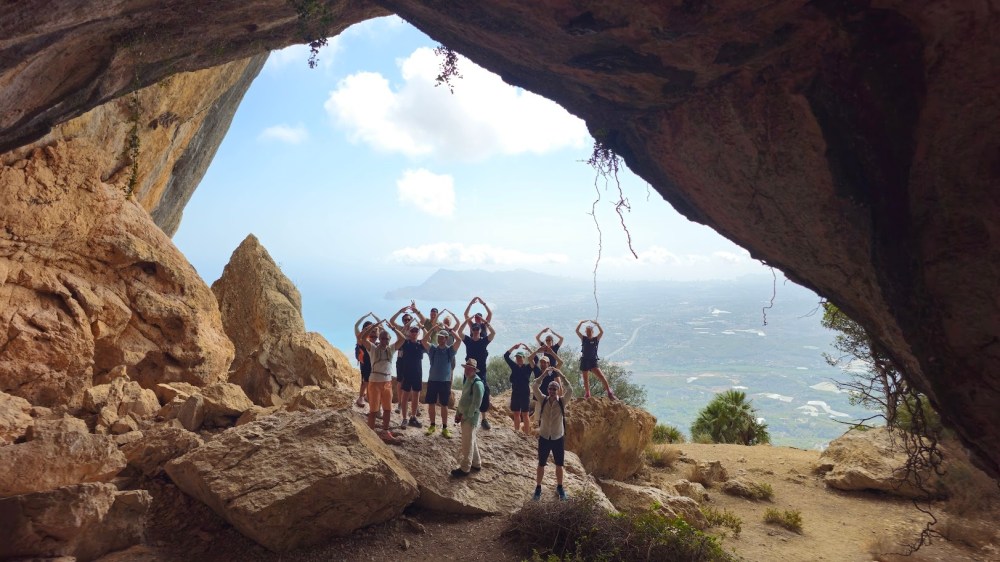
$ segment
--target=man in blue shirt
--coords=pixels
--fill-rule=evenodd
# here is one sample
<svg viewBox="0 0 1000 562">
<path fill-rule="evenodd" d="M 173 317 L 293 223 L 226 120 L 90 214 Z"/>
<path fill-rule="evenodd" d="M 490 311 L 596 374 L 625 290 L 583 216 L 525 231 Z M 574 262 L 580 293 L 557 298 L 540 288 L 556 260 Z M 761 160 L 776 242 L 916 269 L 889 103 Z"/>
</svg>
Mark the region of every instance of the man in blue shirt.
<svg viewBox="0 0 1000 562">
<path fill-rule="evenodd" d="M 425 402 L 428 406 L 430 424 L 426 432 L 428 436 L 436 432 L 436 411 L 435 404 L 440 405 L 442 424 L 442 437 L 451 438 L 451 433 L 448 427 L 448 405 L 451 395 L 453 361 L 461 343 L 456 332 L 442 329 L 440 325 L 434 324 L 426 334 L 422 343 L 427 352 L 430 363 Z M 437 345 L 431 347 L 430 342 L 431 333 L 436 333 Z M 451 347 L 447 343 L 450 335 L 452 343 Z"/>
</svg>

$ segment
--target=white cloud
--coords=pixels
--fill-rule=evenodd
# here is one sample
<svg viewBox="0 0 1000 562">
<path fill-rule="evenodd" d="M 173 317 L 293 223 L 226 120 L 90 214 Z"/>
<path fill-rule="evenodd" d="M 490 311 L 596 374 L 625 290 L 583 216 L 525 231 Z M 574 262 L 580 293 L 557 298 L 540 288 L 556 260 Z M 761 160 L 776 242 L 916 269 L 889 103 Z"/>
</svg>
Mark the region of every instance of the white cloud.
<svg viewBox="0 0 1000 562">
<path fill-rule="evenodd" d="M 679 268 L 693 268 L 703 266 L 721 267 L 737 265 L 748 265 L 755 264 L 745 250 L 740 249 L 740 253 L 725 251 L 714 251 L 707 255 L 699 254 L 678 254 L 670 251 L 663 247 L 654 245 L 646 249 L 637 252 L 638 259 L 628 253 L 612 257 L 607 261 L 616 266 L 626 267 L 661 266 Z"/>
<path fill-rule="evenodd" d="M 739 264 L 743 264 L 751 260 L 750 254 L 745 250 L 741 250 L 741 253 L 736 253 L 725 251 L 716 251 L 711 254 L 713 257 L 724 262 L 730 263 L 735 265 Z"/>
<path fill-rule="evenodd" d="M 567 255 L 556 253 L 530 253 L 483 244 L 442 243 L 408 247 L 393 251 L 389 257 L 389 261 L 406 265 L 431 266 L 439 267 L 461 265 L 484 266 L 522 266 L 538 264 L 563 264 L 568 262 Z"/>
<path fill-rule="evenodd" d="M 366 143 L 379 150 L 417 156 L 431 154 L 462 160 L 480 160 L 496 154 L 544 153 L 567 147 L 584 148 L 590 138 L 583 121 L 571 115 L 554 102 L 504 83 L 499 77 L 460 57 L 458 68 L 463 77 L 453 80 L 454 95 L 445 87 L 434 87 L 440 61 L 431 48 L 420 48 L 398 63 L 403 83 L 395 90 L 385 77 L 378 73 L 360 72 L 343 79 L 323 106 L 336 124 L 345 130 L 352 141 Z"/>
<path fill-rule="evenodd" d="M 297 64 L 308 69 L 308 61 L 310 57 L 310 47 L 304 44 L 290 46 L 279 50 L 272 51 L 262 70 L 263 73 L 273 74 Z M 319 67 L 324 70 L 330 68 L 336 55 L 341 49 L 339 36 L 327 38 L 327 46 L 321 48 L 318 55 Z"/>
<path fill-rule="evenodd" d="M 264 129 L 258 136 L 258 140 L 272 140 L 292 144 L 298 144 L 308 139 L 308 131 L 301 123 L 293 127 L 285 124 L 280 124 Z"/>
<path fill-rule="evenodd" d="M 397 180 L 397 193 L 401 203 L 414 205 L 421 210 L 431 215 L 441 217 L 451 217 L 453 213 L 455 204 L 454 179 L 449 175 L 438 175 L 424 169 L 404 171 L 403 176 Z"/>
</svg>

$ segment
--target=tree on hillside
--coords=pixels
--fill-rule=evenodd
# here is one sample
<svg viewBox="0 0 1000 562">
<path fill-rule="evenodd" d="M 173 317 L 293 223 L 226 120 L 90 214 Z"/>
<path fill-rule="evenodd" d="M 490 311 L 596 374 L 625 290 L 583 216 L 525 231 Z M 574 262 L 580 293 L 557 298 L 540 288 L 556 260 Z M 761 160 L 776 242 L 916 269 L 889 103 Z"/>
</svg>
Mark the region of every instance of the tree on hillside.
<svg viewBox="0 0 1000 562">
<path fill-rule="evenodd" d="M 646 390 L 642 386 L 631 381 L 631 372 L 619 365 L 601 359 L 598 363 L 608 380 L 610 387 L 619 400 L 631 406 L 642 408 L 646 401 Z M 489 358 L 487 365 L 487 381 L 493 394 L 498 394 L 511 388 L 509 377 L 510 372 L 501 355 Z M 573 386 L 576 398 L 584 395 L 582 376 L 579 366 L 580 362 L 580 354 L 572 351 L 566 350 L 559 353 L 563 363 L 562 372 Z M 591 394 L 603 393 L 603 387 L 597 377 L 592 377 Z"/>
<path fill-rule="evenodd" d="M 691 428 L 692 441 L 699 442 L 706 440 L 715 443 L 754 445 L 771 442 L 766 423 L 758 421 L 756 410 L 752 407 L 744 392 L 736 390 L 729 390 L 716 395 L 710 403 L 700 411 Z"/>
</svg>

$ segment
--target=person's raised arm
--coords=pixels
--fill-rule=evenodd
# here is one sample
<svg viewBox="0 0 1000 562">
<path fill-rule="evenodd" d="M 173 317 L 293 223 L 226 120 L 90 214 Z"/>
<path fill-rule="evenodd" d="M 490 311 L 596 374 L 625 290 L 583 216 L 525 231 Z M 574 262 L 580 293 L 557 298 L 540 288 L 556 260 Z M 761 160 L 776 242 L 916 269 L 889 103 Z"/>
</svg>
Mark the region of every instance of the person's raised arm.
<svg viewBox="0 0 1000 562">
<path fill-rule="evenodd" d="M 487 340 L 490 342 L 492 342 L 496 334 L 495 330 L 489 322 L 490 321 L 486 320 Z"/>
<path fill-rule="evenodd" d="M 484 318 L 488 326 L 492 322 L 492 311 L 483 299 L 478 296 L 479 301 L 483 306 L 486 311 L 486 314 Z"/>
<path fill-rule="evenodd" d="M 540 330 L 536 336 L 536 341 L 539 345 L 543 345 L 542 336 L 548 329 L 550 328 L 546 327 L 541 330 Z"/>
<path fill-rule="evenodd" d="M 572 399 L 574 390 L 572 386 L 568 380 L 564 375 L 559 369 L 554 369 L 558 376 L 562 381 L 563 388 L 565 389 L 562 397 L 564 401 L 564 404 Z"/>
<path fill-rule="evenodd" d="M 557 354 L 553 354 L 553 355 L 555 359 L 555 364 L 551 366 L 556 370 L 561 369 L 562 365 L 563 367 L 564 362 L 561 357 Z"/>
<path fill-rule="evenodd" d="M 389 324 L 395 331 L 395 328 L 398 324 L 397 319 L 407 310 L 408 306 L 404 306 L 397 311 L 389 320 Z"/>
<path fill-rule="evenodd" d="M 454 329 L 450 329 L 448 330 L 452 337 L 453 341 L 452 348 L 457 352 L 460 347 L 462 343 L 462 340 Z"/>
<path fill-rule="evenodd" d="M 472 307 L 477 302 L 478 297 L 474 297 L 469 303 L 464 313 L 466 324 L 469 321 Z"/>
<path fill-rule="evenodd" d="M 602 337 L 604 333 L 604 331 L 600 324 L 595 320 L 590 321 L 596 326 L 597 330 L 596 339 L 600 340 Z"/>
<path fill-rule="evenodd" d="M 550 329 L 551 334 L 555 337 L 557 341 L 555 342 L 554 346 L 557 346 L 561 347 L 564 341 L 564 337 Z"/>
<path fill-rule="evenodd" d="M 418 317 L 420 325 L 424 324 L 426 320 L 425 316 L 422 313 L 415 305 L 415 302 L 411 300 L 411 304 L 410 308 L 414 314 Z"/>
<path fill-rule="evenodd" d="M 367 339 L 368 334 L 374 329 L 378 327 L 379 323 L 374 323 L 358 333 L 356 337 L 358 345 L 359 345 L 367 349 L 371 349 L 369 343 Z"/>
<path fill-rule="evenodd" d="M 581 320 L 577 326 L 575 330 L 577 335 L 582 339 L 586 338 L 585 337 L 584 333 L 582 331 L 583 324 L 587 321 L 585 320 Z"/>
<path fill-rule="evenodd" d="M 459 326 L 456 331 L 460 335 L 459 339 L 460 339 L 465 336 L 464 335 L 466 326 L 469 324 L 469 319 L 470 318 L 466 317 Z"/>
<path fill-rule="evenodd" d="M 536 398 L 537 400 L 542 401 L 546 398 L 545 394 L 540 391 L 540 386 L 544 378 L 544 373 L 541 375 L 536 377 L 532 385 L 532 393 Z"/>
<path fill-rule="evenodd" d="M 402 328 L 398 327 L 394 324 L 390 322 L 388 325 L 396 334 L 396 340 L 394 344 L 395 349 L 399 350 L 405 342 L 406 338 Z"/>
<path fill-rule="evenodd" d="M 432 334 L 436 334 L 437 330 L 436 331 L 437 326 L 436 324 L 432 326 L 431 325 L 431 329 L 425 331 L 424 338 L 420 341 L 425 350 L 428 351 L 430 350 L 430 339 Z"/>
<path fill-rule="evenodd" d="M 365 315 L 359 318 L 356 323 L 354 327 L 354 331 L 356 338 L 360 337 L 361 332 L 362 330 L 361 326 L 365 319 L 371 316 L 374 318 L 373 312 L 370 312 Z"/>
</svg>

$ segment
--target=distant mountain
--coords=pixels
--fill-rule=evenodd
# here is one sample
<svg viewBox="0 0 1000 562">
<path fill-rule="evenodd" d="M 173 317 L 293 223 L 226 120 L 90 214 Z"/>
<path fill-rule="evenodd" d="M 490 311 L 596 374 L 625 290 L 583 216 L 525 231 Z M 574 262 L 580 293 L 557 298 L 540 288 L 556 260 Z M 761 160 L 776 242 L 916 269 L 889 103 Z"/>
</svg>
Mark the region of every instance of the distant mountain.
<svg viewBox="0 0 1000 562">
<path fill-rule="evenodd" d="M 507 271 L 459 270 L 439 269 L 420 285 L 400 288 L 387 292 L 385 298 L 394 300 L 401 299 L 440 300 L 456 301 L 467 300 L 477 295 L 490 300 L 503 299 L 522 296 L 527 290 L 536 298 L 544 298 L 551 295 L 571 295 L 575 293 L 586 294 L 589 286 L 585 281 L 542 274 L 522 269 Z"/>
</svg>

